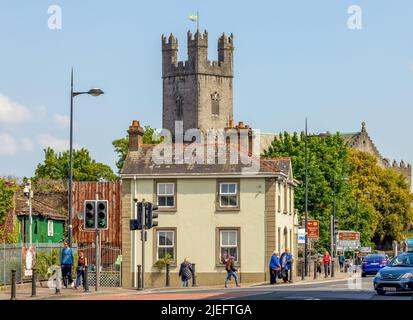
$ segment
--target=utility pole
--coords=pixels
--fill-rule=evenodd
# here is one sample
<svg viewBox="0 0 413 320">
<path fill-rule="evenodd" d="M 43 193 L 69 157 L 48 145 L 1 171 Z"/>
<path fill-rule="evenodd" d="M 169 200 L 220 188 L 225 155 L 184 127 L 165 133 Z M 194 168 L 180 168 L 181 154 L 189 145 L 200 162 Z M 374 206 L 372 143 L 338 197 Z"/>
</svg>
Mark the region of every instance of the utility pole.
<svg viewBox="0 0 413 320">
<path fill-rule="evenodd" d="M 29 208 L 29 244 L 31 247 L 32 243 L 32 203 L 33 193 L 31 185 L 31 180 L 29 179 L 26 184 L 24 188 L 24 194 L 28 199 L 27 203 Z"/>
<path fill-rule="evenodd" d="M 304 254 L 305 272 L 305 276 L 307 276 L 308 264 L 308 142 L 307 121 L 307 117 L 305 120 L 305 247 Z"/>
</svg>

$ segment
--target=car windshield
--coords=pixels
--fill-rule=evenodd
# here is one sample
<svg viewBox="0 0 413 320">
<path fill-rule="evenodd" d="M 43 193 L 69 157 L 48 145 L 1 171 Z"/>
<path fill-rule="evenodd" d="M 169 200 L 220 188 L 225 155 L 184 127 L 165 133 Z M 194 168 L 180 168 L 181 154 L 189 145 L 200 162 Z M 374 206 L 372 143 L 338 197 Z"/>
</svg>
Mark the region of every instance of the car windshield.
<svg viewBox="0 0 413 320">
<path fill-rule="evenodd" d="M 401 254 L 393 259 L 389 265 L 389 266 L 394 267 L 413 267 L 413 254 Z"/>
<path fill-rule="evenodd" d="M 384 255 L 369 255 L 364 258 L 365 261 L 378 260 L 384 260 L 386 259 Z"/>
</svg>

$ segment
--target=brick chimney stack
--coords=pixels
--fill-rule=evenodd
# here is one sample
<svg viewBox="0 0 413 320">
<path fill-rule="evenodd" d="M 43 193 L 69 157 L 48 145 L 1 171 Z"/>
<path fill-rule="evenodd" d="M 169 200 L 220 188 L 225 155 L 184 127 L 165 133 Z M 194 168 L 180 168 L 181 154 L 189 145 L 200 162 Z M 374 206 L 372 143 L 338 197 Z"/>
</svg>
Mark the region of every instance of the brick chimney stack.
<svg viewBox="0 0 413 320">
<path fill-rule="evenodd" d="M 140 125 L 139 121 L 135 120 L 133 120 L 132 124 L 129 128 L 128 132 L 129 136 L 129 151 L 138 151 L 140 146 L 143 144 L 143 136 L 144 132 L 142 127 Z"/>
</svg>

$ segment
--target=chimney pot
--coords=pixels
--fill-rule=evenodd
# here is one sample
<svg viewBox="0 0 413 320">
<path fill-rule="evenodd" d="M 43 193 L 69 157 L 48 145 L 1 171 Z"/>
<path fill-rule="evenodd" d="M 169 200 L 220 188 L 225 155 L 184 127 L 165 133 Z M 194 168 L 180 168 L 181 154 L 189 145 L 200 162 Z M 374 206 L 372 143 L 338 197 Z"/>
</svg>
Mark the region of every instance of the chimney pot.
<svg viewBox="0 0 413 320">
<path fill-rule="evenodd" d="M 234 128 L 234 121 L 232 117 L 229 122 L 229 126 L 231 129 Z"/>
<path fill-rule="evenodd" d="M 244 122 L 240 121 L 238 127 L 240 128 L 244 128 Z"/>
</svg>

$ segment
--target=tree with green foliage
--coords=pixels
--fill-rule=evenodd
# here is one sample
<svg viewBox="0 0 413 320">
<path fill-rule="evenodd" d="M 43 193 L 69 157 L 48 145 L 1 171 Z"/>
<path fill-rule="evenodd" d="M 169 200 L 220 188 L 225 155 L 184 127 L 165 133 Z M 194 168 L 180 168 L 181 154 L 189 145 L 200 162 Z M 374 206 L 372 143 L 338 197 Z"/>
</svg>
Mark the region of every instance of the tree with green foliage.
<svg viewBox="0 0 413 320">
<path fill-rule="evenodd" d="M 112 144 L 118 156 L 118 160 L 116 163 L 116 165 L 118 169 L 118 173 L 120 173 L 127 155 L 129 146 L 129 137 L 125 137 L 125 138 L 118 139 L 113 141 Z M 156 133 L 155 129 L 150 127 L 151 126 L 144 126 L 143 144 L 157 144 L 163 141 L 163 139 L 155 139 Z"/>
<path fill-rule="evenodd" d="M 349 175 L 348 152 L 345 143 L 341 136 L 338 133 L 333 135 L 328 135 L 323 138 L 316 136 L 309 136 L 308 141 L 308 160 L 309 167 L 308 174 L 308 206 L 309 218 L 320 220 L 320 237 L 316 247 L 321 250 L 330 248 L 330 217 L 333 213 L 334 189 L 334 181 L 336 178 L 336 214 L 338 219 L 345 214 L 351 193 L 351 186 L 339 180 Z M 298 210 L 301 218 L 305 211 L 305 134 L 302 132 L 299 136 L 296 132 L 292 135 L 285 132 L 275 139 L 266 151 L 265 149 L 262 157 L 290 157 L 292 162 L 294 178 L 301 182 L 295 190 L 295 206 Z"/>
<path fill-rule="evenodd" d="M 316 245 L 318 249 L 330 248 L 330 217 L 333 211 L 334 191 L 334 180 L 336 180 L 336 214 L 340 230 L 356 230 L 360 232 L 362 246 L 369 246 L 380 245 L 385 240 L 401 240 L 403 235 L 413 222 L 413 212 L 411 205 L 413 198 L 405 178 L 391 169 L 380 168 L 376 158 L 367 153 L 347 148 L 342 137 L 338 134 L 323 137 L 317 136 L 309 136 L 308 141 L 309 165 L 308 209 L 309 217 L 320 220 L 320 238 Z M 264 157 L 291 157 L 294 177 L 302 182 L 296 189 L 295 205 L 302 217 L 304 213 L 305 177 L 305 135 L 283 133 L 279 136 L 263 154 Z M 341 178 L 349 178 L 349 182 L 342 182 Z"/>
<path fill-rule="evenodd" d="M 0 225 L 2 225 L 5 221 L 9 210 L 13 208 L 13 199 L 16 188 L 16 187 L 12 185 L 6 181 L 1 178 L 0 179 Z"/>
<path fill-rule="evenodd" d="M 364 227 L 371 230 L 371 236 L 376 243 L 391 243 L 392 240 L 400 241 L 405 233 L 411 226 L 413 222 L 413 211 L 411 204 L 413 200 L 413 196 L 410 191 L 410 187 L 404 176 L 391 169 L 383 168 L 378 165 L 376 158 L 365 152 L 354 150 L 350 150 L 349 155 L 351 166 L 351 180 L 357 187 L 356 189 L 359 195 L 363 195 L 360 199 L 363 206 L 373 213 L 370 221 L 366 221 L 364 217 L 359 220 L 364 223 Z M 368 197 L 364 194 L 368 192 Z"/>
<path fill-rule="evenodd" d="M 97 162 L 93 159 L 91 157 L 87 149 L 82 148 L 78 150 L 73 150 L 73 181 L 112 181 L 118 178 L 111 168 L 105 164 Z M 61 152 L 57 153 L 50 147 L 44 150 L 45 154 L 45 158 L 43 163 L 39 163 L 36 168 L 34 180 L 42 179 L 59 180 L 69 178 L 70 170 L 70 155 L 69 151 Z"/>
</svg>

